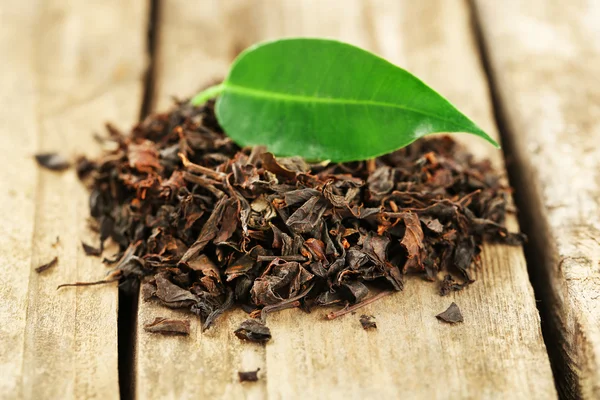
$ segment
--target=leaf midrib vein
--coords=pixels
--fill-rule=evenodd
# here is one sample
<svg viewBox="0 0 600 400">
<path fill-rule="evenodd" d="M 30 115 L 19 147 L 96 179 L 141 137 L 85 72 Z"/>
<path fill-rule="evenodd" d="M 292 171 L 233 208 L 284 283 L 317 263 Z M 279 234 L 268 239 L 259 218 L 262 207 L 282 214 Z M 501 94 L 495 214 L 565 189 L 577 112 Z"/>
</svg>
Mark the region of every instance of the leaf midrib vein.
<svg viewBox="0 0 600 400">
<path fill-rule="evenodd" d="M 224 84 L 224 90 L 257 98 L 274 99 L 292 102 L 300 102 L 330 104 L 366 105 L 394 108 L 419 114 L 445 122 L 460 128 L 464 128 L 455 122 L 426 112 L 401 105 L 370 100 L 362 100 L 350 99 L 317 97 L 283 93 L 239 86 L 228 82 Z"/>
</svg>

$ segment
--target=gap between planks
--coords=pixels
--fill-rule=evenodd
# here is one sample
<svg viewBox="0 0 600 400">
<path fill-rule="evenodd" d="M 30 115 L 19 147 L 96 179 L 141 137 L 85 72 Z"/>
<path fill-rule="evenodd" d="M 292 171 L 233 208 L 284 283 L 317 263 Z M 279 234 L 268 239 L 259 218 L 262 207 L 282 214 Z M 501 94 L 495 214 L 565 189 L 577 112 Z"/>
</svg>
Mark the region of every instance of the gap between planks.
<svg viewBox="0 0 600 400">
<path fill-rule="evenodd" d="M 535 233 L 545 230 L 539 228 L 539 222 L 532 218 L 532 210 L 538 209 L 541 205 L 534 196 L 525 196 L 527 184 L 524 178 L 522 165 L 516 162 L 511 155 L 515 153 L 516 146 L 513 135 L 508 134 L 505 113 L 498 95 L 498 85 L 491 71 L 489 52 L 483 37 L 481 23 L 474 0 L 469 0 L 472 17 L 474 35 L 481 58 L 484 73 L 490 89 L 490 98 L 493 108 L 493 116 L 498 129 L 510 184 L 514 190 L 513 197 L 517 211 L 517 216 L 521 231 L 527 235 L 528 241 L 523 247 L 530 281 L 536 300 L 536 306 L 540 314 L 540 321 L 542 333 L 552 370 L 555 386 L 558 390 L 566 385 L 572 378 L 566 362 L 559 349 L 560 342 L 556 330 L 552 326 L 550 310 L 546 299 L 549 282 L 546 276 L 537 274 L 537 268 L 550 268 L 547 258 L 543 254 L 543 249 L 549 248 L 550 244 L 546 237 Z"/>
<path fill-rule="evenodd" d="M 159 23 L 160 17 L 159 13 L 161 0 L 149 0 L 149 9 L 147 33 L 147 41 L 148 67 L 145 74 L 144 81 L 144 91 L 142 103 L 140 111 L 140 121 L 150 114 L 153 108 L 155 81 L 155 60 L 159 27 Z"/>
<path fill-rule="evenodd" d="M 131 294 L 119 289 L 118 328 L 118 342 L 119 390 L 121 400 L 132 400 L 136 398 L 136 341 L 138 325 L 138 313 L 140 286 L 138 283 Z M 159 24 L 160 0 L 148 0 L 148 10 L 146 36 L 147 67 L 143 79 L 144 83 L 139 118 L 140 122 L 152 112 L 154 97 L 155 59 Z"/>
<path fill-rule="evenodd" d="M 600 184 L 593 174 L 597 170 L 599 126 L 597 71 L 600 64 L 600 32 L 597 28 L 600 15 L 600 8 L 596 2 L 520 1 L 510 0 L 495 3 L 479 0 L 473 0 L 486 53 L 490 78 L 494 88 L 500 119 L 505 124 L 506 152 L 512 156 L 511 174 L 522 211 L 521 221 L 530 238 L 528 257 L 533 285 L 539 298 L 544 332 L 560 398 L 594 399 L 600 397 L 600 377 L 598 365 L 600 350 L 600 314 L 596 305 L 599 294 L 598 253 L 598 193 Z"/>
</svg>

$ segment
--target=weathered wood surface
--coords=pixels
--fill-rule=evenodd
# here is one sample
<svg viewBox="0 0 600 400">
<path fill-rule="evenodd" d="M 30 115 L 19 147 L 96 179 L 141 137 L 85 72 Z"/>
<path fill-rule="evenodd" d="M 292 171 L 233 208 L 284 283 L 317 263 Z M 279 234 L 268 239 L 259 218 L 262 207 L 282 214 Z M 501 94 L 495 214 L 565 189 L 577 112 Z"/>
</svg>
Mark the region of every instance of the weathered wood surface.
<svg viewBox="0 0 600 400">
<path fill-rule="evenodd" d="M 0 242 L 0 399 L 56 399 L 119 398 L 117 366 L 117 285 L 55 290 L 58 284 L 84 280 L 102 279 L 106 270 L 97 258 L 85 257 L 79 240 L 92 238 L 86 223 L 88 213 L 86 189 L 79 183 L 74 171 L 56 173 L 38 169 L 33 156 L 39 151 L 58 151 L 70 157 L 99 147 L 92 139 L 93 130 L 100 131 L 107 119 L 127 127 L 138 118 L 142 94 L 142 79 L 145 66 L 146 1 L 99 0 L 92 3 L 57 0 L 35 1 L 3 0 L 0 4 L 0 143 L 3 155 L 0 183 L 0 203 L 2 207 L 2 225 Z M 59 257 L 58 265 L 40 274 L 33 269 L 55 257 Z M 61 241 L 53 246 L 58 235 Z"/>
<path fill-rule="evenodd" d="M 543 290 L 539 295 L 549 313 L 548 329 L 558 345 L 548 350 L 558 352 L 560 368 L 556 374 L 562 393 L 568 398 L 600 399 L 600 267 L 600 162 L 598 146 L 600 139 L 600 3 L 591 1 L 482 1 L 476 1 L 481 26 L 511 143 L 510 149 L 518 167 L 523 196 L 529 204 L 526 217 L 531 221 L 532 242 L 539 261 L 532 266 Z"/>
<path fill-rule="evenodd" d="M 198 319 L 192 318 L 192 335 L 188 338 L 160 336 L 144 332 L 141 326 L 159 316 L 186 316 L 140 300 L 137 346 L 137 396 L 144 399 L 217 398 L 520 398 L 555 398 L 556 394 L 539 324 L 539 319 L 521 248 L 485 245 L 482 268 L 477 274 L 478 281 L 466 290 L 444 298 L 439 296 L 435 285 L 417 279 L 409 280 L 403 292 L 390 296 L 362 310 L 377 317 L 378 331 L 365 332 L 360 327 L 357 315 L 349 315 L 336 321 L 324 321 L 322 309 L 309 315 L 296 310 L 287 310 L 268 317 L 274 339 L 264 347 L 240 342 L 231 332 L 246 316 L 239 311 L 226 314 L 206 333 L 201 333 Z M 322 36 L 342 39 L 369 49 L 414 72 L 443 93 L 489 132 L 496 134 L 486 82 L 475 44 L 466 2 L 435 0 L 424 2 L 404 1 L 312 0 L 252 1 L 248 0 L 191 2 L 187 0 L 166 0 L 161 2 L 155 72 L 155 110 L 170 107 L 172 95 L 191 96 L 197 89 L 223 77 L 230 63 L 240 50 L 257 41 L 285 36 Z M 433 317 L 453 301 L 457 302 L 465 314 L 465 324 L 447 327 Z M 479 139 L 462 137 L 474 152 L 491 158 L 502 169 L 501 154 Z M 238 384 L 237 371 L 261 367 L 259 383 Z M 516 229 L 515 219 L 511 217 L 509 223 Z"/>
</svg>

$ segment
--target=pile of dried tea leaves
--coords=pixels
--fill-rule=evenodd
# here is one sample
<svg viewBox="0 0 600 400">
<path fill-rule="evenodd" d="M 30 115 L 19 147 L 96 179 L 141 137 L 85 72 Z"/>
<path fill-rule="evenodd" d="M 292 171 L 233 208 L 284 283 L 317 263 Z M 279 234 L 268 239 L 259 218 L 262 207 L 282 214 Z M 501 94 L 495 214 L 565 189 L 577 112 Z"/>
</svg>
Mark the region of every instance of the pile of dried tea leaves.
<svg viewBox="0 0 600 400">
<path fill-rule="evenodd" d="M 200 317 L 206 329 L 226 310 L 237 305 L 256 316 L 293 306 L 306 310 L 325 305 L 345 306 L 368 301 L 377 293 L 402 290 L 404 274 L 418 274 L 428 280 L 437 281 L 442 295 L 472 283 L 470 271 L 484 240 L 520 245 L 523 236 L 511 233 L 503 226 L 509 191 L 487 161 L 477 161 L 449 137 L 421 140 L 397 152 L 370 161 L 339 164 L 310 164 L 299 158 L 276 158 L 262 148 L 240 149 L 222 132 L 214 116 L 212 102 L 198 108 L 182 102 L 167 113 L 151 115 L 125 135 L 109 125 L 104 156 L 97 160 L 79 159 L 76 172 L 90 187 L 91 216 L 98 222 L 102 247 L 108 237 L 118 244 L 121 252 L 106 262 L 116 264 L 110 276 L 127 289 L 146 277 L 142 292 L 145 299 L 154 298 L 168 308 L 186 308 Z M 258 320 L 250 320 L 235 333 L 250 340 L 267 341 L 271 335 Z"/>
</svg>

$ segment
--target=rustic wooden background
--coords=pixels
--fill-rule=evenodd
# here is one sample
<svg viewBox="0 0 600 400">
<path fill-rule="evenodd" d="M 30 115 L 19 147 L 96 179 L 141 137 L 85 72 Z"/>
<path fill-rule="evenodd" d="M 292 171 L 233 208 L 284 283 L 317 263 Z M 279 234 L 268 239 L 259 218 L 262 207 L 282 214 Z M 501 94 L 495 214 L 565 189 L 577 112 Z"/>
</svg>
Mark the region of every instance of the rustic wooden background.
<svg viewBox="0 0 600 400">
<path fill-rule="evenodd" d="M 0 148 L 3 153 L 0 180 L 0 399 L 117 399 L 249 398 L 253 399 L 336 398 L 503 399 L 600 398 L 600 201 L 600 79 L 600 2 L 592 0 L 131 0 L 1 0 L 0 5 Z M 170 107 L 172 95 L 183 97 L 224 76 L 235 55 L 253 42 L 288 36 L 319 36 L 336 38 L 364 47 L 417 74 L 503 141 L 511 183 L 516 187 L 522 227 L 530 236 L 526 262 L 522 248 L 486 245 L 475 285 L 442 299 L 434 286 L 417 279 L 407 282 L 405 290 L 364 309 L 377 317 L 378 330 L 363 332 L 355 316 L 325 322 L 322 311 L 307 315 L 296 310 L 283 311 L 268 318 L 275 339 L 265 346 L 239 342 L 231 332 L 245 318 L 242 312 L 231 312 L 204 335 L 193 318 L 191 337 L 165 337 L 144 332 L 140 327 L 155 317 L 179 314 L 140 300 L 138 310 L 127 308 L 118 313 L 119 295 L 115 285 L 56 291 L 58 283 L 101 279 L 106 269 L 97 259 L 84 257 L 79 240 L 93 237 L 86 227 L 87 193 L 72 171 L 60 174 L 38 169 L 32 157 L 37 152 L 58 150 L 69 155 L 99 151 L 91 136 L 108 120 L 125 129 L 146 113 Z M 500 170 L 506 168 L 502 153 L 471 137 L 460 137 L 476 154 L 491 158 Z M 462 308 L 466 322 L 457 326 L 442 325 L 433 317 L 454 301 Z M 259 382 L 239 384 L 236 371 L 261 368 Z M 60 265 L 39 275 L 32 270 L 58 254 Z M 137 335 L 118 338 L 118 324 L 138 326 Z M 518 229 L 515 216 L 508 221 L 512 229 Z"/>
</svg>

